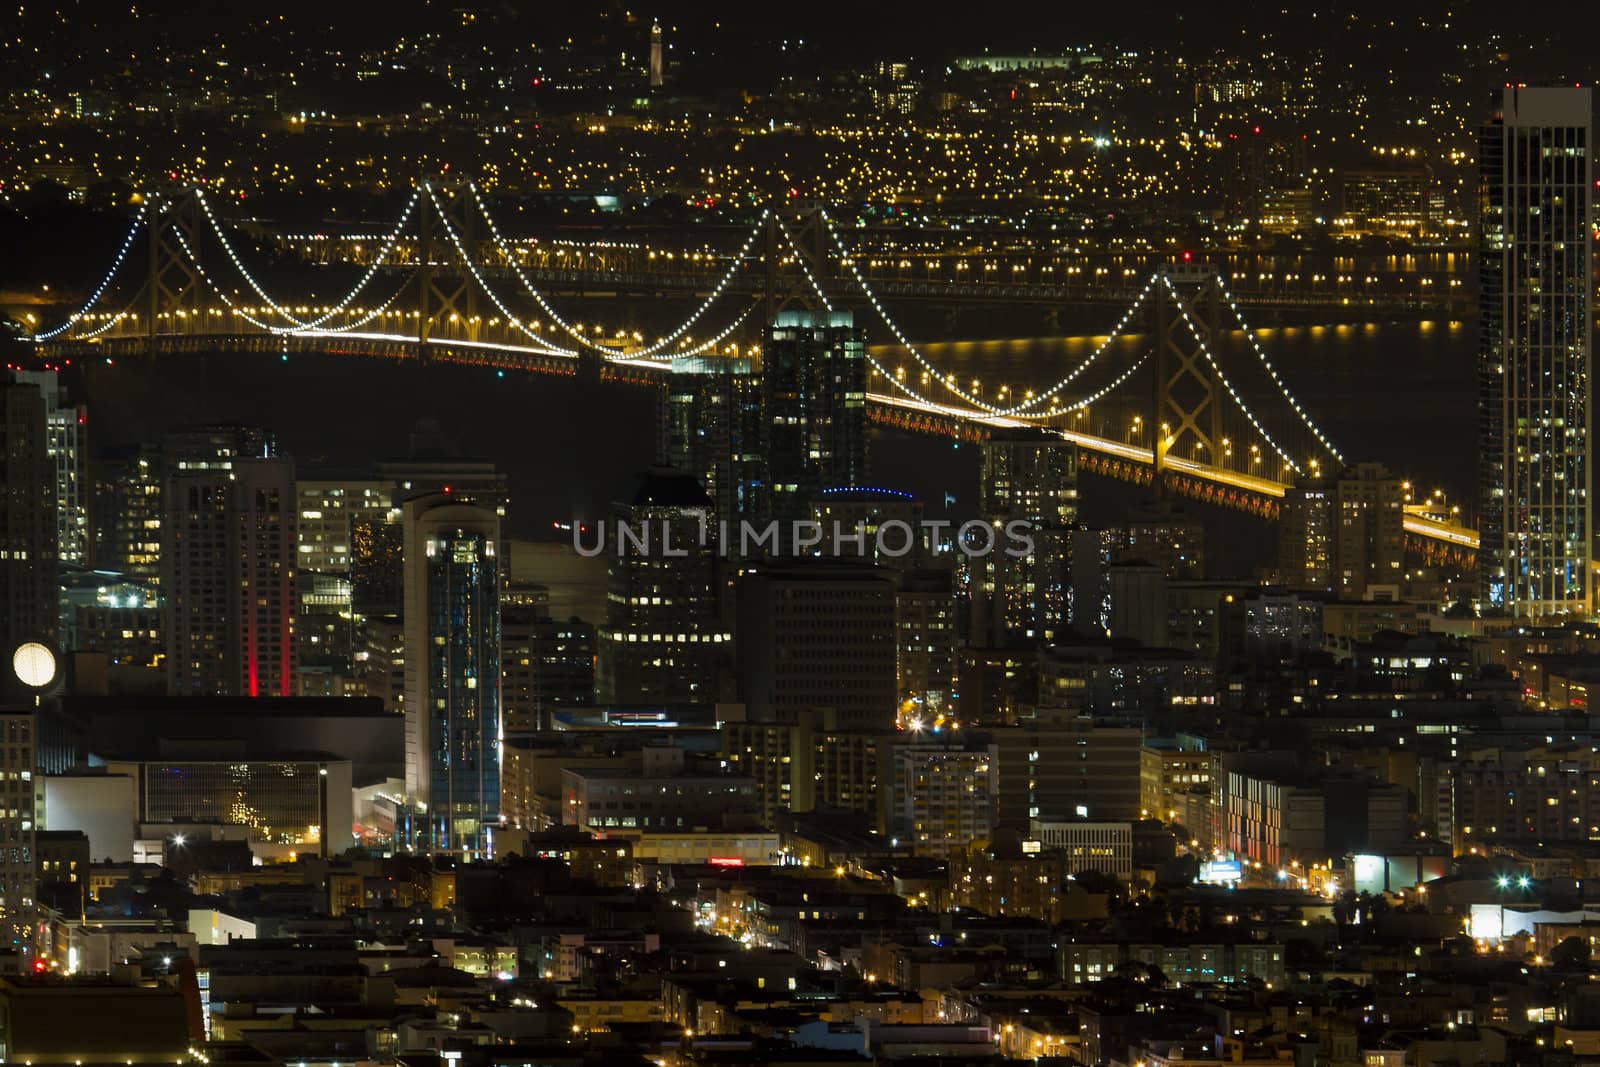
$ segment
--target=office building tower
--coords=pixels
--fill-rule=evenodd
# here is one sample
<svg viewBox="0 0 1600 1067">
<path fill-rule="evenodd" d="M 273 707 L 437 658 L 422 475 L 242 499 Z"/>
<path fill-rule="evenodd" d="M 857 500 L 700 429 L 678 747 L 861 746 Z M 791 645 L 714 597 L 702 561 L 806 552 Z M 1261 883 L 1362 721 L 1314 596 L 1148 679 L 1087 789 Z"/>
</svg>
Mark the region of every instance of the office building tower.
<svg viewBox="0 0 1600 1067">
<path fill-rule="evenodd" d="M 982 446 L 979 513 L 996 531 L 997 548 L 982 557 L 982 571 L 975 601 L 979 604 L 969 642 L 998 648 L 1016 644 L 1050 643 L 1064 631 L 1069 621 L 1068 574 L 1072 532 L 1077 516 L 1077 480 L 1078 458 L 1075 446 L 1037 430 L 1016 430 L 997 433 Z M 1014 524 L 1032 541 L 1027 550 L 1016 555 L 1004 551 L 1006 528 Z"/>
<path fill-rule="evenodd" d="M 754 521 L 763 514 L 765 502 L 765 464 L 761 446 L 761 377 L 754 373 L 749 359 L 710 357 L 681 357 L 673 360 L 663 401 L 659 460 L 663 466 L 693 475 L 703 484 L 717 520 L 734 524 L 746 519 Z"/>
<path fill-rule="evenodd" d="M 544 608 L 506 603 L 502 607 L 502 718 L 506 737 L 547 729 L 550 710 L 590 704 L 594 701 L 596 641 L 595 628 L 577 617 L 564 620 L 552 619 Z"/>
<path fill-rule="evenodd" d="M 306 572 L 349 576 L 353 568 L 352 530 L 358 522 L 398 519 L 397 510 L 392 503 L 393 485 L 388 480 L 371 478 L 301 478 L 297 479 L 295 489 L 297 516 L 297 569 Z"/>
<path fill-rule="evenodd" d="M 54 646 L 59 626 L 55 465 L 49 456 L 46 402 L 38 386 L 8 376 L 0 386 L 0 497 L 0 650 L 6 655 L 23 642 L 38 641 Z"/>
<path fill-rule="evenodd" d="M 841 730 L 889 730 L 895 726 L 897 702 L 895 615 L 895 583 L 882 570 L 845 561 L 819 560 L 783 565 L 751 565 L 740 575 L 738 622 L 740 694 L 752 719 L 792 723 L 803 709 L 835 708 Z"/>
<path fill-rule="evenodd" d="M 300 617 L 297 633 L 300 661 L 305 667 L 349 675 L 349 664 L 359 642 L 360 620 L 354 608 L 353 577 L 356 533 L 374 523 L 398 522 L 399 512 L 391 503 L 392 485 L 380 479 L 299 479 L 295 486 L 297 518 L 296 533 L 297 576 Z M 309 674 L 304 684 L 313 684 Z"/>
<path fill-rule="evenodd" d="M 1137 820 L 1141 809 L 1140 767 L 1143 730 L 1138 727 L 1106 725 L 1064 709 L 1040 707 L 1032 718 L 1021 720 L 1017 726 L 994 729 L 992 739 L 999 753 L 998 814 L 1001 824 L 1021 830 L 1032 818 L 1060 819 Z"/>
<path fill-rule="evenodd" d="M 1592 370 L 1593 99 L 1590 88 L 1506 87 L 1499 115 L 1483 129 L 1480 147 L 1480 553 L 1481 596 L 1485 605 L 1528 619 L 1591 609 L 1593 536 L 1590 453 Z"/>
<path fill-rule="evenodd" d="M 413 843 L 419 850 L 468 860 L 490 858 L 494 852 L 493 831 L 500 818 L 501 758 L 501 657 L 500 576 L 496 550 L 501 534 L 499 516 L 489 507 L 462 501 L 448 493 L 431 493 L 405 501 L 404 599 L 406 792 L 414 811 Z"/>
<path fill-rule="evenodd" d="M 118 572 L 152 590 L 159 589 L 163 511 L 161 449 L 143 444 L 90 463 L 93 485 L 94 560 L 97 568 Z"/>
<path fill-rule="evenodd" d="M 233 499 L 231 509 L 232 560 L 240 567 L 234 586 L 238 600 L 240 679 L 236 692 L 249 696 L 296 696 L 295 677 L 296 651 L 294 626 L 296 617 L 295 518 L 293 507 L 293 462 L 285 457 L 245 458 L 234 463 Z"/>
<path fill-rule="evenodd" d="M 43 780 L 37 768 L 38 722 L 34 713 L 12 712 L 0 714 L 0 846 L 0 933 L 0 941 L 26 958 L 33 954 L 36 883 L 36 864 L 33 856 L 36 832 L 36 789 L 42 790 Z"/>
<path fill-rule="evenodd" d="M 901 576 L 895 593 L 896 667 L 901 724 L 935 724 L 953 711 L 956 693 L 958 635 L 952 571 L 930 569 L 907 572 Z"/>
<path fill-rule="evenodd" d="M 162 590 L 166 599 L 169 688 L 178 695 L 295 696 L 295 522 L 292 460 L 276 455 L 272 439 L 256 429 L 219 425 L 169 434 L 163 448 Z"/>
<path fill-rule="evenodd" d="M 848 312 L 784 311 L 768 329 L 763 354 L 763 399 L 768 480 L 774 517 L 785 521 L 808 518 L 812 500 L 823 489 L 865 484 L 868 472 L 868 445 L 866 415 L 868 367 L 863 336 Z"/>
<path fill-rule="evenodd" d="M 912 494 L 892 489 L 849 486 L 822 490 L 813 500 L 811 518 L 820 528 L 821 542 L 808 554 L 865 560 L 900 574 L 925 566 L 938 549 L 923 528 L 924 510 L 922 503 Z"/>
<path fill-rule="evenodd" d="M 1333 572 L 1334 590 L 1341 599 L 1366 599 L 1377 586 L 1399 586 L 1404 577 L 1405 551 L 1405 482 L 1378 463 L 1363 463 L 1342 471 L 1334 486 L 1335 522 Z"/>
<path fill-rule="evenodd" d="M 15 372 L 17 381 L 37 384 L 44 402 L 47 428 L 47 451 L 53 464 L 55 483 L 58 559 L 65 564 L 86 565 L 89 561 L 88 479 L 86 469 L 87 412 L 85 406 L 72 404 L 55 371 Z"/>
<path fill-rule="evenodd" d="M 1324 478 L 1301 478 L 1286 490 L 1280 508 L 1278 566 L 1281 582 L 1290 589 L 1301 591 L 1326 591 L 1332 588 L 1335 520 L 1335 494 Z"/>
<path fill-rule="evenodd" d="M 695 478 L 658 468 L 644 474 L 627 503 L 617 505 L 605 534 L 609 554 L 607 573 L 607 621 L 601 631 L 596 679 L 598 699 L 604 703 L 640 703 L 661 704 L 715 702 L 719 689 L 719 678 L 733 645 L 720 620 L 717 574 L 717 531 L 711 519 L 710 501 Z"/>
<path fill-rule="evenodd" d="M 353 520 L 351 524 L 351 594 L 352 610 L 364 618 L 401 614 L 403 606 L 403 574 L 404 528 L 397 508 L 380 518 L 367 516 Z"/>
</svg>

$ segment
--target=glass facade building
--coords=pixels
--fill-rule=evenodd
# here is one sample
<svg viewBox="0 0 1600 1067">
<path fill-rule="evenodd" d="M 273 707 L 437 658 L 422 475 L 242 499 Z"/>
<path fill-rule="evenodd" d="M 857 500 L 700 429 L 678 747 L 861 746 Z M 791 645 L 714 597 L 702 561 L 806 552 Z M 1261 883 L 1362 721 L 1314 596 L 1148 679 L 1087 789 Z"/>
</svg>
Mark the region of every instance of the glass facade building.
<svg viewBox="0 0 1600 1067">
<path fill-rule="evenodd" d="M 405 614 L 407 789 L 416 812 L 416 847 L 434 853 L 452 853 L 464 859 L 488 858 L 493 852 L 493 829 L 500 817 L 501 767 L 501 615 L 498 553 L 499 519 L 493 510 L 441 493 L 406 501 Z"/>
<path fill-rule="evenodd" d="M 1507 87 L 1499 116 L 1483 130 L 1480 152 L 1480 475 L 1481 595 L 1485 606 L 1530 619 L 1588 610 L 1592 601 L 1592 537 L 1590 445 L 1592 372 L 1591 178 L 1592 94 L 1589 88 Z"/>
<path fill-rule="evenodd" d="M 868 369 L 863 336 L 849 312 L 811 312 L 784 311 L 767 331 L 763 360 L 763 394 L 769 488 L 773 516 L 781 520 L 807 519 L 814 496 L 822 489 L 865 484 L 868 473 L 868 439 L 866 417 Z"/>
</svg>

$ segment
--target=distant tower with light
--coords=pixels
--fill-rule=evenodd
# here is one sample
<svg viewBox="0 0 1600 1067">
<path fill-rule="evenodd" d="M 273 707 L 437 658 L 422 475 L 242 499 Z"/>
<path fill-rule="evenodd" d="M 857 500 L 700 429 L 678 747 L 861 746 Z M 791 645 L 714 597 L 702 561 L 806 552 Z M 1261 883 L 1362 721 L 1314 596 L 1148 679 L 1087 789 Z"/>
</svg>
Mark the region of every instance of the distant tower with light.
<svg viewBox="0 0 1600 1067">
<path fill-rule="evenodd" d="M 663 33 L 658 21 L 652 25 L 650 36 L 649 85 L 652 88 L 660 88 L 664 82 L 663 49 Z"/>
</svg>

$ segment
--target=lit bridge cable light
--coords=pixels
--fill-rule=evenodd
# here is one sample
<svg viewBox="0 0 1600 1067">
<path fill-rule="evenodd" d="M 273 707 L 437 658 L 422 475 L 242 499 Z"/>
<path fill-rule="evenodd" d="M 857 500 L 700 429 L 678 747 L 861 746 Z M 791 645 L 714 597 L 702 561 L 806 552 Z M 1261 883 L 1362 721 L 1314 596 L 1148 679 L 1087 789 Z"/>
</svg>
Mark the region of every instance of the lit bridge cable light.
<svg viewBox="0 0 1600 1067">
<path fill-rule="evenodd" d="M 144 198 L 132 221 L 112 264 L 107 273 L 83 305 L 62 323 L 46 331 L 33 333 L 30 338 L 35 342 L 49 341 L 67 331 L 93 309 L 117 276 L 131 249 L 137 236 L 144 224 L 149 204 L 148 198 Z"/>
<path fill-rule="evenodd" d="M 303 322 L 287 309 L 278 304 L 251 274 L 235 251 L 202 189 L 196 187 L 194 195 L 224 251 L 251 289 L 274 311 L 292 325 L 288 327 L 270 327 L 277 333 L 287 334 L 303 330 L 317 330 L 325 323 L 347 310 L 354 299 L 372 279 L 390 255 L 420 199 L 420 191 L 415 191 L 366 272 L 352 289 L 323 315 L 308 322 Z"/>
<path fill-rule="evenodd" d="M 1171 281 L 1163 276 L 1162 281 L 1170 293 L 1192 335 L 1216 376 L 1236 405 L 1253 427 L 1287 466 L 1297 474 L 1301 473 L 1301 469 L 1284 449 L 1279 445 L 1249 408 L 1223 372 L 1197 324 Z"/>
<path fill-rule="evenodd" d="M 1220 292 L 1232 310 L 1242 330 L 1254 349 L 1258 358 L 1285 399 L 1320 444 L 1340 463 L 1344 463 L 1344 457 L 1312 419 L 1310 415 L 1291 392 L 1276 370 L 1264 348 L 1257 341 L 1253 331 L 1243 316 L 1236 299 L 1229 290 L 1219 273 L 1217 280 Z"/>
<path fill-rule="evenodd" d="M 475 183 L 467 183 L 478 210 L 488 226 L 497 250 L 529 294 L 558 326 L 581 345 L 608 356 L 617 354 L 613 347 L 597 343 L 564 319 L 526 275 L 502 233 Z M 733 258 L 727 270 L 714 286 L 709 296 L 681 323 L 668 334 L 640 350 L 629 354 L 633 358 L 647 358 L 668 348 L 687 332 L 718 299 L 744 265 L 769 211 L 764 208 L 761 218 L 747 236 L 743 245 Z"/>
<path fill-rule="evenodd" d="M 991 415 L 1030 418 L 1047 418 L 1059 412 L 1033 410 L 1061 392 L 1113 345 L 1120 337 L 1155 285 L 1155 275 L 1151 277 L 1132 305 L 1126 309 L 1115 327 L 1099 346 L 1062 379 L 1042 392 L 1006 409 L 993 405 L 962 390 L 954 378 L 934 366 L 909 339 L 889 314 L 856 265 L 854 256 L 844 243 L 833 220 L 823 211 L 821 217 L 833 242 L 860 289 L 901 346 L 907 350 L 919 365 L 946 388 L 967 403 Z M 1074 410 L 1085 405 L 1075 403 L 1063 410 Z"/>
<path fill-rule="evenodd" d="M 455 228 L 449 219 L 430 183 L 424 183 L 424 188 L 445 231 L 463 262 L 480 288 L 506 317 L 509 324 L 530 338 L 538 341 L 545 346 L 548 354 L 572 357 L 579 355 L 575 350 L 559 348 L 521 322 L 520 318 L 503 302 L 496 291 L 491 287 L 473 262 Z"/>
</svg>

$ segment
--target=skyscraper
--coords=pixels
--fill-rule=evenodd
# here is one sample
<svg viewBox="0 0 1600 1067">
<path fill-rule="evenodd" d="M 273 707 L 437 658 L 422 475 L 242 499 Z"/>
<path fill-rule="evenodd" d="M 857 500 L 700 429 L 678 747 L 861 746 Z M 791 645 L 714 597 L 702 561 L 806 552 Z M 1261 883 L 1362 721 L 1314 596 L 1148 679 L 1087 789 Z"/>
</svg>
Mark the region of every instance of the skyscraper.
<svg viewBox="0 0 1600 1067">
<path fill-rule="evenodd" d="M 271 437 L 256 429 L 235 426 L 214 426 L 176 432 L 166 439 L 163 450 L 161 585 L 166 602 L 169 687 L 174 693 L 196 695 L 293 695 L 295 691 L 295 521 L 292 460 L 276 455 Z"/>
<path fill-rule="evenodd" d="M 47 450 L 53 465 L 55 479 L 58 558 L 65 563 L 82 565 L 88 563 L 89 537 L 86 478 L 86 408 L 72 404 L 55 371 L 16 372 L 17 381 L 37 384 L 44 402 L 47 430 Z"/>
<path fill-rule="evenodd" d="M 53 461 L 49 458 L 45 401 L 38 386 L 9 376 L 0 387 L 0 650 L 7 656 L 19 643 L 36 640 L 54 644 L 58 628 L 56 485 Z"/>
<path fill-rule="evenodd" d="M 96 568 L 117 571 L 153 589 L 159 587 L 162 519 L 162 498 L 161 449 L 153 444 L 126 449 L 91 463 L 94 487 L 94 559 Z"/>
<path fill-rule="evenodd" d="M 750 565 L 740 577 L 737 637 L 741 696 L 753 720 L 793 722 L 804 709 L 834 708 L 840 729 L 890 730 L 895 726 L 898 705 L 895 584 L 884 570 L 849 561 L 829 559 L 776 565 Z"/>
<path fill-rule="evenodd" d="M 1278 563 L 1281 580 L 1290 589 L 1306 591 L 1326 591 L 1332 588 L 1335 520 L 1334 495 L 1324 478 L 1300 478 L 1285 491 L 1280 511 Z"/>
<path fill-rule="evenodd" d="M 421 851 L 453 854 L 466 861 L 493 855 L 493 829 L 500 817 L 501 755 L 501 650 L 500 583 L 497 549 L 501 525 L 494 510 L 449 493 L 433 493 L 407 500 L 403 506 L 405 534 L 404 573 L 406 790 L 416 813 L 414 842 Z"/>
<path fill-rule="evenodd" d="M 863 338 L 849 312 L 784 311 L 767 331 L 763 360 L 763 393 L 767 464 L 773 516 L 784 521 L 808 518 L 811 501 L 823 489 L 865 484 L 868 471 L 866 404 L 868 369 Z"/>
<path fill-rule="evenodd" d="M 704 486 L 718 520 L 736 524 L 743 519 L 755 520 L 763 511 L 765 486 L 764 461 L 761 448 L 761 379 L 747 359 L 704 357 L 674 358 L 664 400 L 659 459 L 664 466 L 694 475 Z"/>
<path fill-rule="evenodd" d="M 655 469 L 644 476 L 628 501 L 617 505 L 606 538 L 609 549 L 606 624 L 601 633 L 596 683 L 601 702 L 642 703 L 685 703 L 715 701 L 718 676 L 732 644 L 720 621 L 715 533 L 708 499 L 694 477 Z"/>
<path fill-rule="evenodd" d="M 1592 471 L 1589 462 L 1592 378 L 1592 91 L 1586 88 L 1532 88 L 1506 87 L 1500 113 L 1483 129 L 1480 150 L 1480 554 L 1481 594 L 1484 604 L 1524 618 L 1588 610 L 1592 601 Z"/>
<path fill-rule="evenodd" d="M 993 524 L 1002 543 L 1006 524 L 1019 521 L 1030 525 L 1033 549 L 1020 557 L 998 550 L 981 557 L 982 576 L 977 603 L 983 608 L 974 619 L 972 642 L 987 647 L 1005 647 L 1011 644 L 1048 642 L 1058 637 L 1068 623 L 1068 573 L 1072 530 L 1077 518 L 1077 447 L 1038 430 L 1017 430 L 997 433 L 983 445 L 979 508 L 983 518 Z"/>
</svg>

